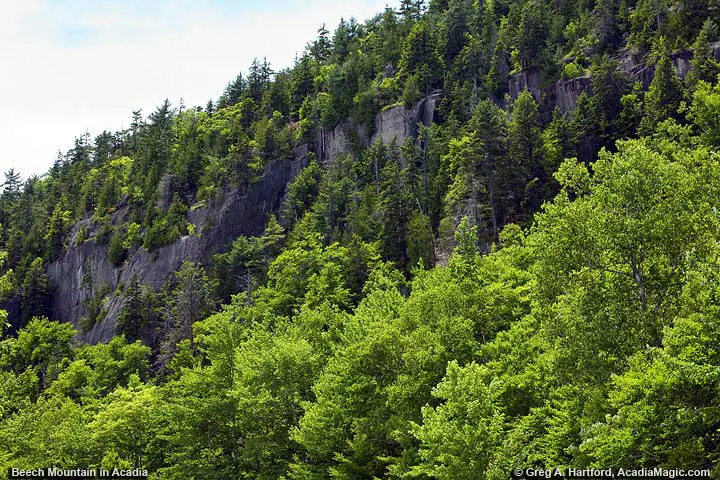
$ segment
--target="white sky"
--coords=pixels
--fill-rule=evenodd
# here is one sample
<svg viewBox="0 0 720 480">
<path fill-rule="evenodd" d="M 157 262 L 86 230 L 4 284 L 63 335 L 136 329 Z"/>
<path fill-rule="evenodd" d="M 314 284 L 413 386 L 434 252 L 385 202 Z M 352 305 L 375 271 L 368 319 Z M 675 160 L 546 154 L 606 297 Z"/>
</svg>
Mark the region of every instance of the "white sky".
<svg viewBox="0 0 720 480">
<path fill-rule="evenodd" d="M 0 0 L 0 173 L 14 167 L 24 177 L 47 172 L 59 150 L 64 152 L 71 148 L 75 137 L 87 131 L 94 137 L 103 130 L 115 131 L 129 125 L 132 111 L 142 108 L 145 117 L 167 97 L 176 107 L 181 96 L 187 106 L 204 105 L 221 94 L 228 81 L 247 69 L 254 57 L 266 57 L 274 69 L 291 66 L 295 55 L 301 53 L 306 43 L 316 38 L 318 27 L 325 22 L 332 33 L 340 18 L 355 16 L 360 22 L 383 11 L 386 5 L 397 7 L 397 0 L 260 0 L 42 0 Z"/>
</svg>

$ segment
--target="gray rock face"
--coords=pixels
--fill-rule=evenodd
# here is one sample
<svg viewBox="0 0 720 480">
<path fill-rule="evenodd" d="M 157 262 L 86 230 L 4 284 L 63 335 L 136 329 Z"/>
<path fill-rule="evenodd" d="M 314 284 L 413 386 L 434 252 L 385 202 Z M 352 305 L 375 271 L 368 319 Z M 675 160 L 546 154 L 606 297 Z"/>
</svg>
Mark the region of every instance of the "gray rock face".
<svg viewBox="0 0 720 480">
<path fill-rule="evenodd" d="M 672 54 L 670 58 L 673 66 L 678 76 L 682 79 L 686 76 L 690 69 L 690 61 L 692 60 L 693 56 L 692 52 L 688 51 L 680 51 Z"/>
<path fill-rule="evenodd" d="M 239 235 L 259 235 L 264 230 L 268 214 L 278 212 L 289 184 L 307 163 L 308 145 L 302 145 L 295 150 L 293 160 L 278 160 L 268 165 L 261 180 L 245 189 L 226 191 L 222 200 L 188 211 L 187 218 L 199 234 L 183 237 L 152 252 L 140 248 L 132 251 L 122 265 L 116 266 L 107 260 L 108 248 L 92 240 L 85 241 L 77 240 L 81 229 L 92 231 L 93 227 L 89 218 L 76 224 L 71 236 L 73 240 L 64 254 L 48 266 L 48 279 L 53 292 L 52 305 L 54 315 L 58 320 L 70 322 L 79 327 L 82 319 L 88 315 L 87 305 L 94 298 L 101 298 L 105 316 L 87 331 L 80 334 L 79 339 L 88 343 L 106 342 L 113 337 L 117 318 L 123 306 L 122 292 L 136 275 L 141 284 L 159 289 L 185 261 L 207 264 L 215 253 L 224 252 Z M 394 107 L 376 115 L 375 132 L 371 137 L 363 127 L 348 120 L 330 130 L 322 130 L 317 135 L 313 147 L 321 163 L 329 166 L 341 155 L 352 152 L 353 146 L 363 147 L 379 139 L 386 144 L 394 142 L 400 145 L 417 134 L 418 124 L 431 125 L 440 93 L 435 93 L 417 102 L 412 108 Z M 124 224 L 130 212 L 130 207 L 121 202 L 111 219 L 114 225 Z M 160 186 L 162 207 L 168 208 L 170 178 L 163 178 Z"/>
<path fill-rule="evenodd" d="M 563 114 L 576 109 L 578 99 L 583 92 L 591 96 L 592 92 L 591 77 L 588 75 L 564 81 L 562 79 L 554 84 L 554 97 L 553 106 L 558 106 Z"/>
<path fill-rule="evenodd" d="M 518 72 L 510 77 L 508 84 L 508 94 L 511 102 L 515 101 L 523 90 L 528 90 L 539 104 L 541 112 L 549 119 L 555 107 L 559 107 L 562 113 L 566 113 L 575 109 L 580 95 L 585 91 L 589 96 L 592 92 L 591 83 L 591 77 L 587 75 L 567 80 L 561 80 L 546 86 L 542 86 L 542 79 L 539 72 Z"/>
<path fill-rule="evenodd" d="M 422 124 L 428 126 L 432 123 L 436 106 L 440 96 L 437 92 L 424 98 L 408 109 L 401 106 L 392 107 L 378 114 L 375 121 L 376 128 L 371 140 L 372 144 L 379 139 L 385 144 L 390 144 L 394 141 L 398 145 L 404 144 L 407 139 L 416 137 L 418 130 L 418 124 Z"/>
<path fill-rule="evenodd" d="M 583 76 L 568 80 L 560 80 L 548 86 L 542 86 L 540 72 L 518 72 L 510 77 L 508 84 L 508 93 L 511 101 L 515 100 L 523 90 L 528 89 L 540 106 L 542 112 L 548 115 L 557 107 L 564 113 L 574 110 L 577 105 L 577 101 L 582 92 L 592 95 L 592 79 L 590 75 Z M 618 57 L 618 69 L 633 82 L 640 82 L 645 90 L 647 90 L 654 76 L 655 67 L 646 65 L 630 52 L 626 52 Z M 683 79 L 691 69 L 692 52 L 685 50 L 671 53 L 670 59 L 675 71 L 679 78 Z M 720 60 L 720 42 L 716 42 L 710 45 L 716 59 Z"/>
<path fill-rule="evenodd" d="M 188 211 L 188 221 L 194 225 L 199 235 L 183 237 L 150 253 L 142 248 L 130 252 L 128 259 L 120 266 L 113 265 L 107 258 L 107 247 L 99 244 L 92 240 L 79 243 L 71 243 L 66 252 L 48 267 L 48 280 L 53 291 L 52 308 L 58 320 L 70 322 L 77 326 L 82 318 L 87 315 L 87 302 L 103 291 L 109 292 L 105 298 L 103 307 L 107 314 L 87 332 L 80 335 L 80 340 L 90 343 L 104 342 L 110 340 L 114 334 L 115 324 L 124 300 L 119 294 L 135 275 L 140 283 L 158 289 L 186 260 L 206 264 L 214 253 L 222 252 L 240 235 L 258 235 L 263 232 L 268 214 L 278 212 L 288 184 L 306 163 L 306 150 L 300 149 L 293 160 L 285 159 L 275 161 L 268 165 L 262 179 L 243 190 L 234 189 L 227 192 L 220 202 Z M 113 216 L 113 223 L 120 224 L 127 214 L 129 207 L 121 205 Z M 75 235 L 82 225 L 88 226 L 90 222 L 85 219 L 75 227 Z"/>
<path fill-rule="evenodd" d="M 538 103 L 541 103 L 545 93 L 543 88 L 541 86 L 541 77 L 540 72 L 536 71 L 521 71 L 511 76 L 508 81 L 508 91 L 511 101 L 516 100 L 521 92 L 527 89 L 533 96 Z"/>
<path fill-rule="evenodd" d="M 418 101 L 411 109 L 400 106 L 392 107 L 376 115 L 374 133 L 370 136 L 362 125 L 356 125 L 352 120 L 348 120 L 338 125 L 332 130 L 322 130 L 317 133 L 314 146 L 319 160 L 325 166 L 333 164 L 339 156 L 353 151 L 353 146 L 364 147 L 380 139 L 385 144 L 391 144 L 394 140 L 397 145 L 401 145 L 409 138 L 414 138 L 417 134 L 419 124 L 428 125 L 432 123 L 436 107 L 440 97 L 440 93 L 436 92 Z"/>
<path fill-rule="evenodd" d="M 316 135 L 315 144 L 315 151 L 320 162 L 325 166 L 334 164 L 338 157 L 351 151 L 355 141 L 361 146 L 366 146 L 369 141 L 364 128 L 355 124 L 352 120 L 347 120 L 331 130 L 324 129 L 320 129 Z"/>
</svg>

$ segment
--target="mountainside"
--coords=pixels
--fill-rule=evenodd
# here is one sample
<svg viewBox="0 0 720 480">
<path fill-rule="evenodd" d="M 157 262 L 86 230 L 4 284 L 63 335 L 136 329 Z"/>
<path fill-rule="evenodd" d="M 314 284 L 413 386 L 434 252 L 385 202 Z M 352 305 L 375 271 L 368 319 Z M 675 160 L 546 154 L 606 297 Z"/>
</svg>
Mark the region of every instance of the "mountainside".
<svg viewBox="0 0 720 480">
<path fill-rule="evenodd" d="M 151 478 L 439 478 L 505 478 L 527 468 L 684 468 L 720 472 L 720 369 L 720 216 L 720 76 L 719 6 L 715 0 L 599 0 L 592 2 L 529 0 L 405 0 L 366 21 L 343 20 L 332 35 L 323 26 L 292 68 L 274 72 L 267 60 L 256 61 L 204 107 L 172 106 L 167 100 L 147 117 L 136 110 L 130 129 L 80 137 L 44 176 L 22 180 L 12 169 L 5 173 L 0 206 L 0 479 L 11 467 L 147 468 Z"/>
</svg>

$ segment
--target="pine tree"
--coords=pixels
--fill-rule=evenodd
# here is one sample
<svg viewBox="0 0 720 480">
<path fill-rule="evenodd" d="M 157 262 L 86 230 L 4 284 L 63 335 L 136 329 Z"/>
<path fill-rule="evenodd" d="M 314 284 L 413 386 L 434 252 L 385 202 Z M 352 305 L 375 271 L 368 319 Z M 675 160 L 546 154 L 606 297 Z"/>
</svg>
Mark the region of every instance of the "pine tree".
<svg viewBox="0 0 720 480">
<path fill-rule="evenodd" d="M 528 90 L 524 90 L 518 97 L 512 107 L 512 120 L 509 125 L 508 136 L 509 154 L 507 158 L 508 162 L 504 170 L 508 199 L 513 206 L 513 217 L 522 218 L 522 212 L 536 210 L 540 205 L 539 188 L 538 181 L 544 179 L 542 156 L 541 131 L 539 125 L 539 111 L 537 103 Z"/>
<path fill-rule="evenodd" d="M 645 109 L 645 115 L 641 121 L 639 130 L 641 135 L 650 135 L 657 125 L 664 120 L 671 118 L 679 118 L 678 110 L 682 99 L 682 87 L 670 60 L 665 40 L 661 39 L 658 44 L 657 48 L 660 53 L 660 57 L 656 65 L 653 79 L 644 97 Z"/>
<path fill-rule="evenodd" d="M 151 300 L 151 295 L 147 290 L 139 281 L 137 275 L 134 275 L 130 283 L 123 294 L 123 297 L 125 301 L 118 317 L 115 331 L 116 335 L 125 335 L 125 339 L 129 342 L 133 342 L 141 339 L 142 329 L 154 319 L 154 306 Z"/>
<path fill-rule="evenodd" d="M 5 180 L 2 185 L 3 189 L 2 191 L 3 197 L 12 202 L 18 200 L 20 195 L 21 179 L 20 173 L 16 172 L 13 167 L 4 173 L 5 176 Z"/>
<path fill-rule="evenodd" d="M 465 45 L 465 37 L 469 27 L 471 5 L 469 0 L 451 0 L 448 6 L 448 10 L 445 19 L 444 31 L 445 35 L 444 60 L 446 65 L 451 65 L 452 62 Z"/>
<path fill-rule="evenodd" d="M 164 367 L 174 355 L 181 340 L 192 339 L 192 325 L 197 321 L 205 318 L 211 314 L 214 310 L 216 302 L 214 296 L 215 285 L 209 280 L 203 267 L 197 264 L 186 261 L 175 274 L 174 286 L 165 293 L 165 309 L 163 315 L 163 338 L 158 359 L 158 364 Z"/>
<path fill-rule="evenodd" d="M 21 192 L 21 175 L 12 168 L 5 173 L 5 180 L 2 185 L 2 194 L 0 194 L 0 223 L 10 227 L 17 226 L 19 221 Z"/>
<path fill-rule="evenodd" d="M 242 74 L 238 74 L 237 77 L 228 84 L 220 100 L 220 103 L 223 107 L 235 105 L 240 101 L 243 95 L 248 88 L 248 82 L 243 78 Z"/>
<path fill-rule="evenodd" d="M 23 324 L 27 323 L 34 317 L 44 317 L 49 315 L 50 311 L 50 298 L 48 286 L 48 279 L 45 270 L 44 263 L 42 258 L 35 258 L 29 266 L 21 285 L 22 298 L 21 307 L 21 313 L 20 317 Z"/>
<path fill-rule="evenodd" d="M 309 51 L 312 56 L 317 62 L 322 63 L 328 59 L 332 48 L 332 43 L 329 38 L 329 33 L 324 22 L 317 32 L 319 37 L 310 45 Z"/>
<path fill-rule="evenodd" d="M 685 81 L 689 88 L 688 93 L 693 91 L 700 80 L 709 83 L 715 82 L 720 71 L 720 62 L 715 59 L 713 51 L 710 45 L 710 40 L 717 37 L 717 28 L 711 19 L 707 18 L 692 46 L 693 56 L 690 62 L 690 70 L 685 78 Z"/>
</svg>

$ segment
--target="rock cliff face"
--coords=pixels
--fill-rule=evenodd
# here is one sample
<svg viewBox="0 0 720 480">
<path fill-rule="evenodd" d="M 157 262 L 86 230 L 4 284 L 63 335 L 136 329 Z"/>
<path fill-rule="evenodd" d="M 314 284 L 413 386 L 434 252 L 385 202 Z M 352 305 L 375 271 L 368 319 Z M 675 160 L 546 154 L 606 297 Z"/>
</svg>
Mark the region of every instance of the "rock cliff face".
<svg viewBox="0 0 720 480">
<path fill-rule="evenodd" d="M 207 263 L 214 253 L 222 252 L 240 235 L 260 235 L 264 230 L 268 214 L 278 211 L 288 184 L 306 163 L 307 149 L 298 149 L 294 159 L 277 160 L 268 165 L 262 179 L 243 190 L 229 190 L 220 202 L 188 211 L 188 220 L 200 234 L 195 236 L 185 236 L 152 252 L 140 248 L 130 252 L 128 259 L 120 266 L 113 265 L 107 258 L 107 247 L 94 241 L 72 242 L 65 253 L 48 267 L 48 280 L 53 291 L 52 304 L 55 317 L 59 320 L 70 322 L 78 326 L 81 319 L 87 315 L 87 304 L 91 299 L 101 297 L 105 314 L 104 318 L 80 335 L 80 340 L 90 343 L 105 342 L 112 338 L 117 317 L 122 307 L 123 299 L 119 294 L 135 275 L 140 283 L 157 289 L 186 261 Z M 113 223 L 120 224 L 128 212 L 128 207 L 121 205 L 113 216 Z M 82 225 L 88 226 L 89 221 L 85 220 L 75 227 L 72 238 L 78 238 L 77 232 Z"/>
<path fill-rule="evenodd" d="M 330 130 L 319 131 L 313 144 L 298 146 L 292 159 L 277 160 L 268 165 L 261 180 L 245 189 L 227 191 L 222 200 L 189 211 L 186 219 L 195 226 L 196 235 L 185 236 L 152 252 L 139 248 L 131 251 L 123 264 L 117 267 L 108 260 L 108 247 L 91 240 L 79 241 L 79 230 L 95 228 L 89 219 L 78 222 L 71 235 L 72 241 L 64 254 L 48 266 L 47 274 L 52 292 L 52 306 L 55 317 L 59 320 L 73 323 L 81 331 L 79 339 L 88 343 L 106 342 L 114 336 L 116 321 L 124 303 L 122 292 L 135 276 L 141 284 L 159 289 L 186 260 L 207 265 L 214 254 L 224 252 L 239 235 L 260 235 L 264 230 L 268 215 L 279 210 L 288 185 L 306 164 L 308 151 L 313 150 L 324 165 L 332 164 L 340 155 L 354 151 L 352 146 L 363 147 L 379 139 L 388 145 L 394 141 L 400 145 L 417 134 L 418 124 L 431 125 L 440 93 L 435 93 L 416 103 L 412 108 L 392 107 L 376 115 L 374 133 L 370 134 L 362 127 L 349 120 Z M 105 316 L 86 331 L 81 330 L 81 320 L 88 315 L 88 303 L 94 300 L 101 302 Z M 130 211 L 129 206 L 120 204 L 113 215 L 112 224 L 117 225 L 124 223 Z M 169 187 L 170 179 L 163 178 L 159 185 L 160 193 L 159 208 L 168 208 L 170 195 L 161 194 Z"/>
<path fill-rule="evenodd" d="M 386 144 L 394 142 L 399 145 L 416 136 L 419 124 L 431 125 L 440 94 L 436 92 L 422 99 L 410 108 L 396 105 L 376 115 L 373 133 L 349 119 L 331 130 L 325 129 L 318 132 L 313 143 L 296 148 L 293 159 L 278 160 L 268 165 L 262 179 L 245 190 L 228 190 L 221 201 L 188 212 L 188 220 L 200 235 L 184 237 L 151 253 L 141 248 L 130 252 L 128 259 L 118 267 L 107 260 L 107 247 L 93 241 L 77 242 L 73 240 L 64 254 L 48 266 L 48 278 L 53 291 L 52 304 L 54 315 L 57 319 L 78 325 L 87 314 L 87 302 L 101 298 L 106 315 L 79 337 L 88 343 L 107 342 L 114 334 L 115 322 L 123 304 L 122 291 L 135 275 L 142 284 L 158 289 L 186 260 L 207 264 L 213 255 L 226 250 L 239 235 L 257 235 L 263 232 L 268 214 L 278 212 L 287 186 L 307 162 L 307 152 L 313 150 L 322 164 L 331 166 L 340 155 L 359 150 L 378 140 Z M 538 102 L 544 115 L 549 116 L 557 106 L 562 112 L 573 111 L 582 92 L 591 93 L 591 76 L 586 76 L 544 84 L 540 72 L 520 72 L 510 77 L 508 90 L 511 101 L 517 98 L 522 90 L 528 89 Z M 643 64 L 629 53 L 619 58 L 619 69 L 633 81 L 640 81 L 646 89 L 652 80 L 655 68 Z M 681 78 L 687 74 L 692 56 L 689 51 L 673 53 L 671 59 L 676 71 Z M 163 178 L 159 186 L 160 193 L 158 207 L 168 208 L 170 179 Z M 129 212 L 129 207 L 120 205 L 113 217 L 113 224 L 122 225 Z M 72 237 L 77 239 L 80 228 L 91 228 L 90 221 L 85 219 L 76 225 Z M 720 41 L 710 45 L 716 58 L 720 61 Z"/>
<path fill-rule="evenodd" d="M 508 83 L 508 93 L 511 101 L 515 100 L 523 90 L 528 89 L 540 106 L 543 113 L 548 117 L 556 106 L 564 113 L 574 110 L 577 105 L 577 101 L 582 92 L 592 95 L 592 79 L 590 75 L 583 76 L 567 80 L 559 80 L 548 85 L 543 84 L 540 72 L 534 71 L 527 72 L 523 71 L 511 76 Z M 618 68 L 632 82 L 640 81 L 644 89 L 648 88 L 654 75 L 654 66 L 647 66 L 629 52 L 618 57 Z M 690 69 L 692 57 L 692 52 L 685 50 L 671 53 L 670 59 L 678 76 L 682 79 L 686 76 Z M 716 42 L 710 45 L 716 59 L 720 61 L 720 42 Z"/>
<path fill-rule="evenodd" d="M 365 147 L 379 139 L 386 144 L 391 144 L 394 140 L 397 145 L 401 145 L 409 138 L 414 138 L 417 134 L 419 124 L 428 125 L 432 123 L 436 107 L 441 94 L 436 92 L 422 99 L 410 108 L 399 106 L 392 107 L 376 115 L 374 132 L 370 135 L 364 127 L 349 120 L 338 125 L 332 130 L 321 130 L 316 137 L 314 147 L 318 157 L 323 165 L 329 165 L 335 162 L 339 156 L 353 151 L 354 147 Z"/>
</svg>

